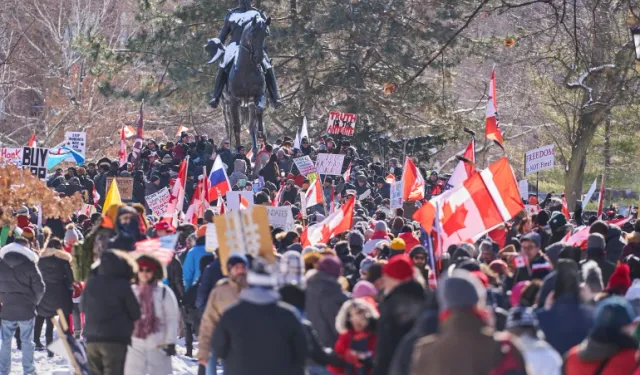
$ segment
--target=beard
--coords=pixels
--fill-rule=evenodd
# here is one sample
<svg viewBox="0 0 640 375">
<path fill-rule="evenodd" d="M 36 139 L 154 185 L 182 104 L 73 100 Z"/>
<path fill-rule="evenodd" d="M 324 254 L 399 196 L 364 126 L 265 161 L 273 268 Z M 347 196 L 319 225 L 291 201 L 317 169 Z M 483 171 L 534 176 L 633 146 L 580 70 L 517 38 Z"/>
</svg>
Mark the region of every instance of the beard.
<svg viewBox="0 0 640 375">
<path fill-rule="evenodd" d="M 245 287 L 247 284 L 247 275 L 245 274 L 241 274 L 243 275 L 230 276 L 232 275 L 229 276 L 230 280 L 242 287 Z"/>
</svg>

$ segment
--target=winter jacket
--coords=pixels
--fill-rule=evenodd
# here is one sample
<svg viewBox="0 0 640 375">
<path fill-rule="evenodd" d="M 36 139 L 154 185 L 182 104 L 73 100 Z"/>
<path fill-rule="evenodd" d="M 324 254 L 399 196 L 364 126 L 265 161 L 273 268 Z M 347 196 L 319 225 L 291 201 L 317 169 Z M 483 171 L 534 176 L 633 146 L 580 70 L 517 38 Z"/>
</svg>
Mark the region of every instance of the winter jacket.
<svg viewBox="0 0 640 375">
<path fill-rule="evenodd" d="M 158 281 L 153 292 L 153 302 L 155 315 L 158 320 L 158 330 L 145 338 L 132 337 L 132 347 L 149 349 L 176 343 L 178 328 L 178 323 L 180 319 L 179 309 L 176 297 L 169 287 Z M 140 285 L 133 284 L 131 288 L 138 301 L 140 290 Z"/>
<path fill-rule="evenodd" d="M 220 264 L 220 259 L 216 258 L 213 262 L 206 267 L 201 276 L 199 285 L 198 286 L 195 307 L 199 310 L 200 314 L 203 314 L 210 294 L 216 284 L 224 278 Z"/>
<path fill-rule="evenodd" d="M 640 257 L 640 232 L 632 232 L 627 238 L 627 243 L 624 247 L 622 252 L 621 259 L 623 259 L 632 254 Z"/>
<path fill-rule="evenodd" d="M 620 260 L 623 252 L 624 247 L 627 245 L 627 241 L 622 237 L 622 233 L 621 228 L 615 225 L 609 225 L 607 230 L 606 241 L 605 254 L 606 260 L 615 264 Z"/>
<path fill-rule="evenodd" d="M 229 176 L 229 182 L 232 187 L 238 184 L 239 180 L 244 179 L 245 181 L 248 179 L 245 172 L 246 172 L 246 163 L 244 160 L 240 159 L 236 159 L 234 162 L 234 171 Z"/>
<path fill-rule="evenodd" d="M 61 309 L 66 316 L 71 313 L 73 306 L 72 295 L 73 297 L 73 289 L 71 285 L 74 280 L 73 274 L 71 266 L 72 260 L 72 256 L 63 250 L 48 248 L 41 255 L 38 264 L 46 289 L 44 295 L 37 308 L 37 315 L 46 318 L 56 316 L 56 310 Z"/>
<path fill-rule="evenodd" d="M 592 260 L 596 262 L 602 272 L 602 277 L 603 285 L 607 285 L 609 280 L 611 276 L 615 270 L 616 264 L 608 260 L 608 256 L 596 257 L 591 258 L 587 256 L 588 257 L 580 262 L 580 267 L 582 267 L 587 261 Z"/>
<path fill-rule="evenodd" d="M 278 293 L 274 291 L 268 291 L 257 288 L 246 288 L 241 292 L 240 301 L 227 309 L 222 316 L 214 333 L 213 348 L 218 358 L 224 360 L 225 374 L 236 375 L 274 374 L 283 375 L 303 375 L 305 362 L 308 353 L 306 341 L 302 326 L 295 311 L 288 305 L 277 301 L 279 297 Z"/>
<path fill-rule="evenodd" d="M 491 374 L 496 367 L 501 367 L 505 355 L 510 355 L 512 360 L 506 362 L 513 370 L 500 374 L 527 374 L 524 360 L 522 354 L 513 344 L 511 337 L 505 334 L 494 336 L 493 330 L 486 326 L 480 318 L 470 311 L 457 311 L 440 324 L 440 333 L 419 339 L 414 347 L 411 368 L 411 375 L 433 374 L 444 375 L 462 375 Z"/>
<path fill-rule="evenodd" d="M 185 292 L 183 280 L 183 271 L 182 264 L 177 254 L 175 254 L 167 267 L 167 284 L 171 289 L 174 293 L 179 305 L 181 305 L 183 297 Z"/>
<path fill-rule="evenodd" d="M 519 348 L 522 352 L 523 356 L 531 374 L 561 375 L 562 371 L 563 359 L 546 341 L 531 337 L 527 335 L 523 335 L 518 338 Z"/>
<path fill-rule="evenodd" d="M 306 316 L 318 333 L 319 339 L 323 346 L 328 347 L 333 347 L 338 337 L 338 333 L 335 327 L 336 317 L 342 305 L 349 298 L 342 291 L 341 287 L 336 278 L 323 272 L 317 272 L 307 280 L 305 310 Z"/>
<path fill-rule="evenodd" d="M 97 270 L 97 275 L 91 277 L 87 282 L 81 297 L 80 308 L 86 318 L 83 333 L 88 343 L 97 342 L 108 342 L 126 344 L 130 344 L 134 326 L 134 322 L 140 318 L 140 307 L 130 284 L 134 271 L 137 267 L 134 260 L 128 256 L 125 252 L 115 250 L 104 252 L 100 260 L 100 264 Z"/>
<path fill-rule="evenodd" d="M 216 326 L 225 310 L 231 305 L 237 302 L 239 299 L 241 288 L 238 284 L 226 278 L 219 281 L 210 294 L 201 319 L 199 334 L 199 343 L 198 360 L 201 361 L 203 360 L 208 361 L 211 350 L 211 343 Z"/>
<path fill-rule="evenodd" d="M 537 279 L 542 280 L 551 272 L 553 268 L 550 263 L 543 255 L 540 251 L 530 263 L 529 267 L 521 268 L 517 269 L 514 277 L 515 279 L 514 283 L 521 282 L 519 281 L 533 280 Z"/>
<path fill-rule="evenodd" d="M 386 182 L 383 182 L 383 185 L 381 189 L 377 189 L 377 194 L 378 194 L 384 199 L 390 199 L 390 184 Z"/>
<path fill-rule="evenodd" d="M 570 348 L 578 344 L 586 337 L 593 325 L 593 313 L 592 309 L 581 304 L 576 298 L 569 295 L 563 295 L 556 298 L 555 302 L 549 310 L 539 309 L 536 311 L 540 328 L 544 333 L 547 341 L 560 355 L 564 355 Z"/>
<path fill-rule="evenodd" d="M 405 252 L 408 253 L 416 246 L 420 245 L 420 241 L 419 240 L 415 235 L 414 233 L 410 232 L 404 232 L 406 233 L 401 233 L 397 236 L 401 239 L 404 240 L 406 246 L 405 247 Z"/>
<path fill-rule="evenodd" d="M 207 254 L 204 243 L 202 244 L 198 244 L 188 251 L 185 260 L 183 264 L 183 279 L 185 288 L 185 292 L 191 287 L 196 279 L 200 277 L 200 270 L 199 263 L 201 257 Z"/>
<path fill-rule="evenodd" d="M 45 285 L 37 265 L 38 257 L 32 250 L 17 243 L 12 243 L 0 249 L 0 300 L 2 303 L 2 308 L 0 312 L 0 319 L 11 321 L 22 321 L 29 320 L 35 317 L 36 313 L 36 305 L 40 303 L 45 291 Z"/>
<path fill-rule="evenodd" d="M 323 347 L 318 338 L 317 332 L 309 321 L 305 319 L 301 319 L 301 321 L 307 344 L 309 356 L 307 360 L 307 366 L 328 366 L 343 367 L 347 364 L 338 357 L 334 351 L 329 348 Z"/>
<path fill-rule="evenodd" d="M 423 310 L 426 299 L 425 291 L 421 285 L 415 281 L 410 281 L 399 285 L 388 294 L 380 305 L 380 318 L 378 322 L 377 332 L 378 340 L 375 351 L 376 355 L 375 360 L 374 375 L 388 375 L 389 368 L 395 351 L 401 340 L 411 329 Z"/>
<path fill-rule="evenodd" d="M 618 342 L 606 343 L 598 341 L 590 337 L 585 340 L 579 345 L 575 346 L 567 353 L 564 370 L 564 374 L 569 375 L 595 374 L 597 369 L 601 368 L 600 375 L 612 375 L 635 374 L 634 370 L 638 367 L 635 358 L 637 343 L 634 338 L 621 336 Z M 603 361 L 607 361 L 602 368 Z"/>
<path fill-rule="evenodd" d="M 220 156 L 222 162 L 226 165 L 228 175 L 229 174 L 230 174 L 233 163 L 233 156 L 231 150 L 227 148 L 221 148 L 217 150 L 217 154 Z"/>
<path fill-rule="evenodd" d="M 259 175 L 263 177 L 265 183 L 270 182 L 278 186 L 278 179 L 280 176 L 280 170 L 277 163 L 268 161 L 259 171 Z"/>
<path fill-rule="evenodd" d="M 373 332 L 365 332 L 357 333 L 352 330 L 347 331 L 347 332 L 340 334 L 334 348 L 336 354 L 347 363 L 343 371 L 339 372 L 331 371 L 336 374 L 355 375 L 365 374 L 367 375 L 371 374 L 371 366 L 368 368 L 364 368 L 357 357 L 351 351 L 355 351 L 364 353 L 368 352 L 373 354 L 375 349 L 377 337 Z M 360 367 L 360 366 L 363 371 L 359 373 Z"/>
<path fill-rule="evenodd" d="M 409 375 L 411 368 L 411 359 L 415 344 L 419 339 L 436 333 L 438 328 L 438 311 L 434 309 L 428 309 L 419 317 L 411 331 L 403 337 L 395 351 L 389 370 L 389 375 Z"/>
</svg>

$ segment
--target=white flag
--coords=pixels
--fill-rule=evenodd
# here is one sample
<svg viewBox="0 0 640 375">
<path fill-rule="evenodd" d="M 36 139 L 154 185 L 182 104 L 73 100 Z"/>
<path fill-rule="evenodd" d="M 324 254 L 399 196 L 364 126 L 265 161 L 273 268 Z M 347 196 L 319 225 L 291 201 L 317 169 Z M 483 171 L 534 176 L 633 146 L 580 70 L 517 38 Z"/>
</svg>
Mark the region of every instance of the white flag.
<svg viewBox="0 0 640 375">
<path fill-rule="evenodd" d="M 585 208 L 588 203 L 595 192 L 597 185 L 597 177 L 596 177 L 593 182 L 591 186 L 585 196 L 583 200 L 582 205 L 583 209 Z"/>
</svg>

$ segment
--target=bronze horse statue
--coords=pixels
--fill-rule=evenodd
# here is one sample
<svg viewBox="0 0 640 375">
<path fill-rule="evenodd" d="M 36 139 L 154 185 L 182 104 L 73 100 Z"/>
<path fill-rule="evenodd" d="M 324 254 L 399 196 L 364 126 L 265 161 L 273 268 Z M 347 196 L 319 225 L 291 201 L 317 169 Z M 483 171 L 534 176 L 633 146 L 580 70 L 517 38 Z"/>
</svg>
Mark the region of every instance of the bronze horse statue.
<svg viewBox="0 0 640 375">
<path fill-rule="evenodd" d="M 240 133 L 242 123 L 246 123 L 248 116 L 249 131 L 251 138 L 254 155 L 256 154 L 258 134 L 264 138 L 263 114 L 266 106 L 265 91 L 265 77 L 261 63 L 265 57 L 264 46 L 265 39 L 268 35 L 268 27 L 271 22 L 271 17 L 265 20 L 257 16 L 244 25 L 236 58 L 231 67 L 228 80 L 223 93 L 223 111 L 225 119 L 227 136 L 230 140 L 234 134 L 236 147 L 241 145 Z M 209 64 L 215 62 L 224 52 L 224 47 L 218 39 L 210 39 L 204 49 L 209 53 Z"/>
</svg>

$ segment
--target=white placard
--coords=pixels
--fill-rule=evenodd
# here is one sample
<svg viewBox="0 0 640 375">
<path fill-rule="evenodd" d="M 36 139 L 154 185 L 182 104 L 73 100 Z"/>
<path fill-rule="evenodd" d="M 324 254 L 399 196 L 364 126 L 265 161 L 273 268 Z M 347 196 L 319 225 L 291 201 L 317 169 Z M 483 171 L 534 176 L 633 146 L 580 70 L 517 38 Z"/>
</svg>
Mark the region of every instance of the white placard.
<svg viewBox="0 0 640 375">
<path fill-rule="evenodd" d="M 215 224 L 213 223 L 208 223 L 206 228 L 205 241 L 205 249 L 209 252 L 215 252 L 215 251 L 219 246 L 217 234 Z"/>
<path fill-rule="evenodd" d="M 149 207 L 152 211 L 155 216 L 160 217 L 165 213 L 169 203 L 171 196 L 169 189 L 165 187 L 157 192 L 146 196 L 145 199 Z"/>
<path fill-rule="evenodd" d="M 295 225 L 292 213 L 290 206 L 274 207 L 267 206 L 269 224 L 274 228 L 280 228 L 286 231 L 292 231 L 295 229 Z"/>
<path fill-rule="evenodd" d="M 319 174 L 334 175 L 342 175 L 342 168 L 344 161 L 345 155 L 340 154 L 336 154 L 318 153 L 316 161 L 316 169 Z"/>
<path fill-rule="evenodd" d="M 529 195 L 529 189 L 528 180 L 520 180 L 518 183 L 518 187 L 521 198 L 527 200 Z"/>
<path fill-rule="evenodd" d="M 12 164 L 21 167 L 22 161 L 22 154 L 23 148 L 5 147 L 7 148 L 0 148 L 0 165 Z"/>
<path fill-rule="evenodd" d="M 299 171 L 303 176 L 307 176 L 312 173 L 316 173 L 316 168 L 313 162 L 310 157 L 307 154 L 306 156 L 297 158 L 294 158 L 293 160 Z"/>
<path fill-rule="evenodd" d="M 403 180 L 400 180 L 391 184 L 390 193 L 390 208 L 393 210 L 397 208 L 403 208 L 403 198 L 404 184 Z"/>
<path fill-rule="evenodd" d="M 246 199 L 250 206 L 254 204 L 254 196 L 252 191 L 228 191 L 226 194 L 227 201 L 226 202 L 226 207 L 230 212 L 238 210 L 240 208 L 240 204 L 241 196 Z"/>
<path fill-rule="evenodd" d="M 552 144 L 526 152 L 525 157 L 525 176 L 534 173 L 544 170 L 551 169 L 554 167 L 555 158 L 554 151 L 554 145 Z"/>
<path fill-rule="evenodd" d="M 65 142 L 66 146 L 72 149 L 77 152 L 84 157 L 86 150 L 86 132 L 65 132 Z M 75 161 L 75 159 L 71 156 L 65 160 Z"/>
<path fill-rule="evenodd" d="M 47 175 L 47 167 L 46 167 L 49 150 L 44 148 L 28 147 L 23 147 L 22 154 L 22 167 L 25 169 L 29 169 L 31 173 L 39 178 L 44 180 Z"/>
</svg>

